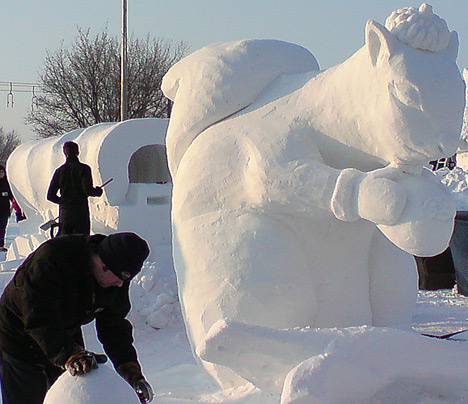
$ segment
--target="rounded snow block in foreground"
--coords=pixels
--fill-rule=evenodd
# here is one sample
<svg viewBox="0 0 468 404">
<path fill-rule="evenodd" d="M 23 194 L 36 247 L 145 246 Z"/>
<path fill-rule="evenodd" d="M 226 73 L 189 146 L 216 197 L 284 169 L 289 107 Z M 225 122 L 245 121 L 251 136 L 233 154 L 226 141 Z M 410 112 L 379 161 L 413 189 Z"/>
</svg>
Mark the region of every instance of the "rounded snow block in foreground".
<svg viewBox="0 0 468 404">
<path fill-rule="evenodd" d="M 48 392 L 44 400 L 44 404 L 101 404 L 105 403 L 120 404 L 139 404 L 140 402 L 135 392 L 114 370 L 105 365 L 83 376 L 72 376 L 67 372 L 61 375 Z"/>
<path fill-rule="evenodd" d="M 443 404 L 468 403 L 468 352 L 463 343 L 425 337 L 417 333 L 387 328 L 358 327 L 348 329 L 349 333 L 340 335 L 329 343 L 324 353 L 313 356 L 299 364 L 289 372 L 285 379 L 281 400 L 281 404 L 347 404 L 351 403 L 368 404 L 393 404 L 398 403 L 415 404 L 422 403 Z M 347 329 L 336 329 L 341 332 Z"/>
</svg>

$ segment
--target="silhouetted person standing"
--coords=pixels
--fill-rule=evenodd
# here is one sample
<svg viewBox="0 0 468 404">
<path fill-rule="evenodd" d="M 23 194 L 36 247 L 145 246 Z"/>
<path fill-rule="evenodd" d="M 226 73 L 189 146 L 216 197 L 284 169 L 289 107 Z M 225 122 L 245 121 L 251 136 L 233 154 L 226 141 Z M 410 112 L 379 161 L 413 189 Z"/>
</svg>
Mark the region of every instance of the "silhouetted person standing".
<svg viewBox="0 0 468 404">
<path fill-rule="evenodd" d="M 101 186 L 94 187 L 92 178 L 91 169 L 88 165 L 81 163 L 78 158 L 79 152 L 78 144 L 71 141 L 64 142 L 63 151 L 66 157 L 66 162 L 55 171 L 48 189 L 47 198 L 51 202 L 59 204 L 59 234 L 90 234 L 90 222 L 88 200 L 88 196 L 101 196 L 103 192 Z"/>
</svg>

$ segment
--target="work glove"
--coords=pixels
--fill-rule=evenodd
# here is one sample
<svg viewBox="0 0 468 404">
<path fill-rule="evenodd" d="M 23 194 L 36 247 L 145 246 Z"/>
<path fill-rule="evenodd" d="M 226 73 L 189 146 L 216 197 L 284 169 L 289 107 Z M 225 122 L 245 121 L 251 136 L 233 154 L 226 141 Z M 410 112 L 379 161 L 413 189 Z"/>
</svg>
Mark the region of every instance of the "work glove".
<svg viewBox="0 0 468 404">
<path fill-rule="evenodd" d="M 118 372 L 132 387 L 135 391 L 142 404 L 149 403 L 153 400 L 153 391 L 151 387 L 142 374 L 140 365 L 136 362 L 128 362 L 121 365 L 117 368 Z"/>
<path fill-rule="evenodd" d="M 102 364 L 107 362 L 107 356 L 103 354 L 96 354 L 89 351 L 83 350 L 69 357 L 69 358 L 65 364 L 65 368 L 72 376 L 81 375 L 91 372 L 94 369 L 98 369 L 98 364 Z"/>
<path fill-rule="evenodd" d="M 22 211 L 19 205 L 14 197 L 11 200 L 13 209 L 14 209 L 16 214 L 16 218 L 17 222 L 20 222 L 22 220 L 26 219 L 26 217 Z"/>
<path fill-rule="evenodd" d="M 143 403 L 143 404 L 152 402 L 153 398 L 153 391 L 151 387 L 148 382 L 144 379 L 141 379 L 134 383 L 133 387 L 139 398 L 141 403 Z"/>
</svg>

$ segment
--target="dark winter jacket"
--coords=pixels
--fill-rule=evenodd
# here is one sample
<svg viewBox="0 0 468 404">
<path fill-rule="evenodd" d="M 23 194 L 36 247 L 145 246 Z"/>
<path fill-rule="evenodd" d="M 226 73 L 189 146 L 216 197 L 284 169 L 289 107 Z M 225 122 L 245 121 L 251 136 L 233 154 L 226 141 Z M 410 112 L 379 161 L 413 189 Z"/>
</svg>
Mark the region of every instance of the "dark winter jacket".
<svg viewBox="0 0 468 404">
<path fill-rule="evenodd" d="M 95 281 L 91 271 L 89 244 L 89 236 L 77 235 L 68 235 L 54 238 L 44 243 L 25 260 L 5 289 L 0 301 L 0 349 L 20 359 L 33 363 L 45 363 L 49 361 L 57 366 L 63 367 L 67 359 L 73 354 L 84 349 L 81 326 L 95 319 L 97 334 L 106 352 L 116 367 L 123 363 L 137 360 L 137 355 L 133 345 L 132 324 L 125 318 L 131 308 L 128 294 L 129 282 L 125 282 L 121 288 L 116 287 L 102 288 Z"/>
<path fill-rule="evenodd" d="M 81 205 L 87 205 L 89 196 L 102 196 L 102 189 L 99 187 L 94 187 L 92 178 L 91 169 L 88 165 L 81 163 L 77 156 L 69 156 L 64 164 L 55 170 L 47 194 L 47 199 L 52 202 L 59 204 L 63 207 Z M 60 189 L 60 196 L 57 195 Z"/>
<path fill-rule="evenodd" d="M 0 180 L 0 215 L 8 215 L 10 214 L 11 206 L 11 202 L 13 198 L 13 195 L 8 181 L 6 177 L 5 177 L 1 179 Z"/>
</svg>

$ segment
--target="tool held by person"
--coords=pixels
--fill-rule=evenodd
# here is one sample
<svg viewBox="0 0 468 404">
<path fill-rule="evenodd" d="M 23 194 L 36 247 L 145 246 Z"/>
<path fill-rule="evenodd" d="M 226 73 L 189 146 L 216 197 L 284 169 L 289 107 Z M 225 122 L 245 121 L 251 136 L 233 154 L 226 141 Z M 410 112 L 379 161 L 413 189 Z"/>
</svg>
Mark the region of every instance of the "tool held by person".
<svg viewBox="0 0 468 404">
<path fill-rule="evenodd" d="M 59 219 L 58 215 L 57 217 L 46 222 L 42 224 L 39 228 L 44 231 L 46 231 L 50 230 L 50 235 L 52 239 L 54 236 L 54 229 L 59 227 L 59 224 L 57 220 Z"/>
<path fill-rule="evenodd" d="M 114 178 L 110 178 L 110 179 L 103 183 L 100 187 L 101 188 L 105 187 L 107 185 L 114 180 L 112 179 Z"/>
<path fill-rule="evenodd" d="M 468 329 L 465 329 L 450 333 L 449 333 L 442 335 L 423 334 L 421 335 L 425 336 L 438 339 L 450 339 L 455 336 L 466 332 L 468 331 Z"/>
<path fill-rule="evenodd" d="M 58 217 L 55 218 L 50 220 L 42 224 L 39 228 L 42 230 L 46 231 L 50 229 L 54 224 L 58 224 L 57 219 L 58 221 Z"/>
</svg>

